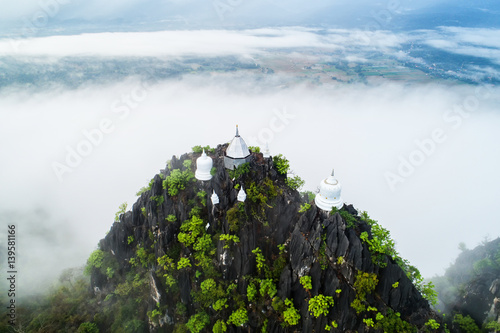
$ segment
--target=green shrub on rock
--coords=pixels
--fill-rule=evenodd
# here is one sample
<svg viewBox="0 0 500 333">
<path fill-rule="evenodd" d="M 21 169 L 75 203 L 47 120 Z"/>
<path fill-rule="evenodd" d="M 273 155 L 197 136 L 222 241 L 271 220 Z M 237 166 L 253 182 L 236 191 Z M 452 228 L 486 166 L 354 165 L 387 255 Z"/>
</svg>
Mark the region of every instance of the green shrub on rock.
<svg viewBox="0 0 500 333">
<path fill-rule="evenodd" d="M 174 196 L 178 195 L 180 191 L 185 190 L 187 185 L 194 180 L 194 174 L 190 170 L 180 171 L 179 169 L 175 169 L 166 178 L 163 182 L 163 189 L 167 189 L 169 196 Z"/>
<path fill-rule="evenodd" d="M 288 173 L 290 166 L 288 159 L 286 159 L 282 154 L 278 154 L 280 155 L 273 156 L 273 164 L 276 169 L 280 174 L 285 175 Z"/>
<path fill-rule="evenodd" d="M 202 331 L 210 322 L 210 318 L 207 313 L 203 312 L 200 312 L 190 317 L 189 321 L 186 323 L 186 327 L 193 333 L 198 333 Z"/>
<path fill-rule="evenodd" d="M 298 324 L 301 317 L 299 312 L 294 306 L 292 301 L 286 298 L 285 303 L 286 309 L 283 313 L 284 320 L 286 325 L 291 326 L 297 325 Z"/>
<path fill-rule="evenodd" d="M 242 326 L 248 322 L 248 317 L 247 310 L 243 308 L 239 308 L 239 309 L 233 312 L 230 316 L 227 322 L 229 324 L 233 324 L 236 326 Z"/>
<path fill-rule="evenodd" d="M 333 297 L 331 296 L 325 296 L 321 294 L 319 294 L 309 300 L 309 306 L 308 308 L 309 312 L 317 318 L 321 315 L 328 315 L 330 306 L 331 307 L 333 307 L 334 303 Z"/>
</svg>

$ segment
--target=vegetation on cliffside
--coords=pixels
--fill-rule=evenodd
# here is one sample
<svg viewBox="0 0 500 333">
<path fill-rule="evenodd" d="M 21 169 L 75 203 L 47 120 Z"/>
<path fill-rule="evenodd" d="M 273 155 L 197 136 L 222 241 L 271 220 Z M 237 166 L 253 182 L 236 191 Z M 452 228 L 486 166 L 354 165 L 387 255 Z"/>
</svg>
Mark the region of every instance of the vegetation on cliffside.
<svg viewBox="0 0 500 333">
<path fill-rule="evenodd" d="M 345 205 L 342 209 L 325 212 L 315 206 L 312 196 L 296 191 L 303 183 L 298 176 L 289 175 L 289 163 L 281 154 L 274 159 L 264 159 L 261 153 L 252 153 L 252 161 L 229 173 L 221 160 L 226 146 L 220 146 L 215 149 L 204 148 L 214 160 L 213 180 L 206 182 L 197 181 L 194 176 L 196 158 L 200 155 L 200 149 L 169 161 L 167 167 L 138 193 L 139 199 L 127 213 L 123 205 L 110 231 L 89 258 L 85 271 L 91 278 L 68 279 L 44 304 L 37 305 L 25 321 L 27 331 L 130 332 L 327 332 L 335 331 L 434 332 L 443 330 L 438 317 L 431 309 L 428 301 L 434 302 L 436 296 L 430 284 L 425 284 L 417 269 L 399 256 L 389 232 L 363 212 L 360 216 L 352 206 Z M 239 203 L 235 197 L 242 186 L 246 191 L 248 200 Z M 214 206 L 208 195 L 214 191 L 219 195 L 220 203 Z"/>
</svg>

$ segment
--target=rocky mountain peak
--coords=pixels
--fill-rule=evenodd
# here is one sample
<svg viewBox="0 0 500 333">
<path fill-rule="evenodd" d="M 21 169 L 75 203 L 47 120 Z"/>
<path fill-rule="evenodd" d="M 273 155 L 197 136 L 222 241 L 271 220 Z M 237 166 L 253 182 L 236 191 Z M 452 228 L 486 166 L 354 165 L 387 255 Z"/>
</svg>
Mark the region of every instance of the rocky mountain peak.
<svg viewBox="0 0 500 333">
<path fill-rule="evenodd" d="M 207 155 L 213 159 L 212 180 L 200 181 L 194 178 L 196 161 L 202 151 L 171 158 L 164 169 L 152 179 L 130 211 L 123 214 L 100 244 L 97 253 L 101 260 L 97 263 L 89 259 L 92 289 L 101 306 L 110 310 L 100 327 L 103 331 L 135 327 L 137 331 L 164 332 L 324 332 L 336 331 L 351 332 L 377 331 L 394 332 L 425 330 L 440 331 L 437 317 L 422 294 L 428 292 L 416 269 L 398 256 L 388 232 L 364 213 L 360 215 L 350 204 L 328 212 L 319 209 L 309 197 L 297 191 L 277 164 L 285 158 L 281 156 L 266 158 L 259 152 L 252 152 L 250 162 L 232 170 L 224 168 L 224 152 L 228 145 L 220 145 L 214 149 L 206 149 Z M 248 197 L 243 203 L 236 199 L 242 185 Z M 219 203 L 213 206 L 210 196 L 214 192 L 219 196 Z"/>
</svg>

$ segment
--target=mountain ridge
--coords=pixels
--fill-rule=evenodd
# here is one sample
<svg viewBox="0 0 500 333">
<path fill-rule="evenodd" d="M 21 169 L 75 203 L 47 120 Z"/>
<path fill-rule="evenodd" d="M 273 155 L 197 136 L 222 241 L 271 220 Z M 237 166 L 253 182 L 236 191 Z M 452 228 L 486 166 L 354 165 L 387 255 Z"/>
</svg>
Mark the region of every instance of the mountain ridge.
<svg viewBox="0 0 500 333">
<path fill-rule="evenodd" d="M 287 174 L 276 164 L 287 160 L 280 155 L 266 159 L 261 153 L 253 152 L 251 163 L 234 171 L 226 170 L 223 161 L 226 145 L 220 145 L 209 153 L 214 161 L 213 179 L 207 182 L 196 181 L 192 175 L 198 153 L 185 154 L 168 162 L 167 168 L 153 178 L 130 212 L 123 213 L 88 261 L 94 295 L 104 308 L 114 309 L 95 322 L 102 331 L 115 331 L 136 325 L 139 331 L 160 332 L 243 331 L 292 332 L 364 331 L 374 329 L 389 332 L 428 330 L 438 331 L 440 320 L 408 277 L 419 271 L 397 256 L 390 257 L 383 251 L 395 251 L 391 245 L 374 236 L 373 230 L 385 230 L 364 214 L 362 219 L 351 205 L 345 205 L 340 211 L 324 212 L 287 184 Z M 141 298 L 135 309 L 124 316 L 119 308 L 125 306 L 130 295 Z M 236 201 L 238 190 L 242 185 L 249 196 L 244 203 Z M 221 199 L 217 205 L 212 205 L 208 195 L 215 191 Z M 184 181 L 177 182 L 171 177 L 178 177 Z"/>
</svg>

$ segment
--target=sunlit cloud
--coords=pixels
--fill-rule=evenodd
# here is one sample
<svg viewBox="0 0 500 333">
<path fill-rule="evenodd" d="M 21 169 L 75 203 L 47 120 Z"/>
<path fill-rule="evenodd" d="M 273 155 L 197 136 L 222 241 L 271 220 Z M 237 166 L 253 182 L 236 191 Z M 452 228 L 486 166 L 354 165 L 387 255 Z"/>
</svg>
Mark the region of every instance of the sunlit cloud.
<svg viewBox="0 0 500 333">
<path fill-rule="evenodd" d="M 241 30 L 166 31 L 146 33 L 107 33 L 85 34 L 74 36 L 54 36 L 15 40 L 11 39 L 0 40 L 0 56 L 53 56 L 57 57 L 70 56 L 113 56 L 117 57 L 128 56 L 163 56 L 200 55 L 211 56 L 253 53 L 260 53 L 269 50 L 292 48 L 322 48 L 330 50 L 336 50 L 348 47 L 355 47 L 373 51 L 385 51 L 389 49 L 398 47 L 404 39 L 390 32 L 378 31 L 374 32 L 341 30 L 332 30 L 326 35 L 317 34 L 317 29 L 309 29 L 296 27 L 286 28 Z"/>
<path fill-rule="evenodd" d="M 441 27 L 437 30 L 431 31 L 425 31 L 416 38 L 420 41 L 435 48 L 443 50 L 447 52 L 463 55 L 484 58 L 500 65 L 500 29 L 465 28 L 459 27 Z"/>
</svg>

